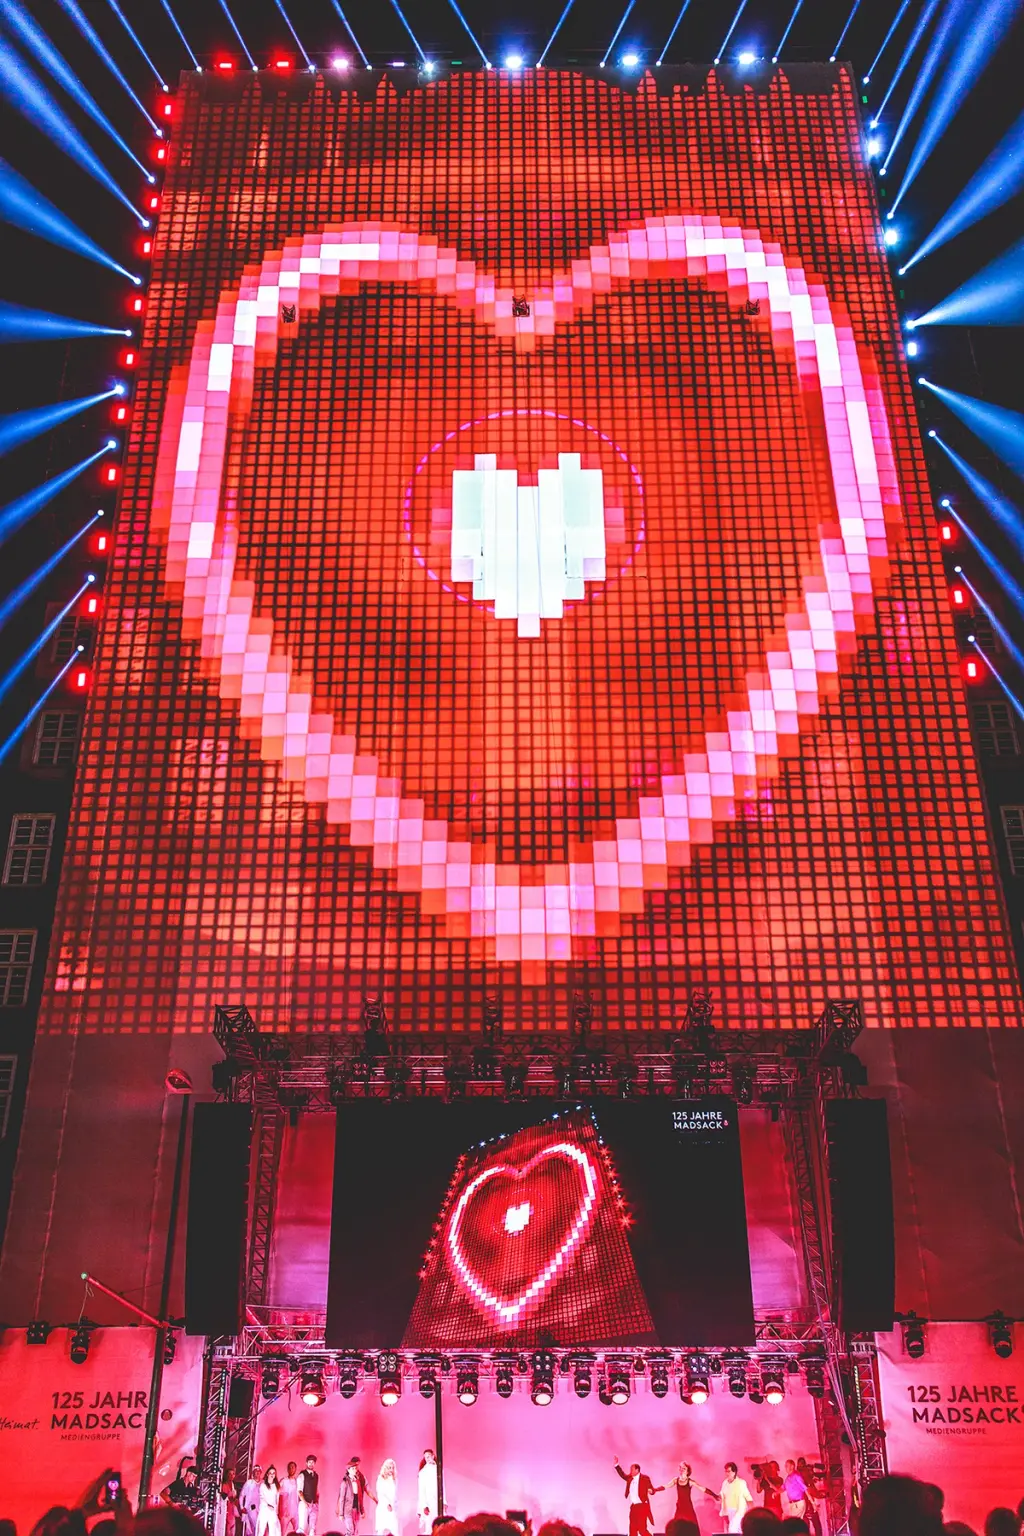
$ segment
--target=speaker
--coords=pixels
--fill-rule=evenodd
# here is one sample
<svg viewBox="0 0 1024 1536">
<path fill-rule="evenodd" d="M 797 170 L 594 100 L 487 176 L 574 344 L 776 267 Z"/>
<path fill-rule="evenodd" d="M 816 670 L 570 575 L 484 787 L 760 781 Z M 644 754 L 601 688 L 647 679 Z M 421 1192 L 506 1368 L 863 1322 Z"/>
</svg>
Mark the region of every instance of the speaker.
<svg viewBox="0 0 1024 1536">
<path fill-rule="evenodd" d="M 242 1324 L 242 1286 L 245 1257 L 252 1115 L 248 1104 L 198 1103 L 194 1109 L 188 1199 L 185 1268 L 185 1330 L 187 1334 L 213 1336 L 238 1334 Z"/>
<path fill-rule="evenodd" d="M 228 1418 L 246 1420 L 251 1416 L 253 1404 L 255 1385 L 253 1380 L 242 1377 L 233 1377 L 230 1384 L 228 1408 Z"/>
<path fill-rule="evenodd" d="M 895 1294 L 895 1242 L 892 1180 L 886 1104 L 884 1100 L 830 1100 L 825 1107 L 836 1317 L 839 1327 L 848 1332 L 885 1332 L 894 1326 Z"/>
</svg>

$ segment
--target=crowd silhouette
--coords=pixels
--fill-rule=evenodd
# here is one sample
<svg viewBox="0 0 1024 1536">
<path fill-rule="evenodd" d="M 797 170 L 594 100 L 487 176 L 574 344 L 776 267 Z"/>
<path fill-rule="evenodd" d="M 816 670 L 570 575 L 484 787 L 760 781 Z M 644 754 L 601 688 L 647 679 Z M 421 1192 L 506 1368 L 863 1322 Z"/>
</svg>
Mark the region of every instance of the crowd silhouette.
<svg viewBox="0 0 1024 1536">
<path fill-rule="evenodd" d="M 979 1532 L 959 1521 L 944 1521 L 944 1495 L 938 1487 L 907 1476 L 890 1475 L 868 1484 L 859 1508 L 851 1509 L 849 1527 L 854 1536 L 1024 1536 L 1024 1497 L 1016 1505 L 993 1508 Z M 32 1528 L 30 1536 L 205 1536 L 205 1527 L 193 1513 L 168 1501 L 134 1512 L 123 1491 L 111 1502 L 103 1497 L 112 1473 L 104 1472 L 76 1507 L 56 1506 L 46 1511 Z M 435 1532 L 443 1527 L 443 1536 L 585 1536 L 581 1529 L 557 1518 L 546 1520 L 534 1531 L 525 1532 L 496 1513 L 481 1512 L 460 1520 L 442 1513 L 432 1522 Z M 808 1519 L 797 1516 L 780 1516 L 771 1508 L 753 1507 L 744 1514 L 741 1526 L 742 1536 L 813 1535 Z M 708 1536 L 722 1527 L 717 1515 L 700 1515 L 699 1520 L 673 1519 L 666 1523 L 665 1536 Z M 12 1520 L 0 1518 L 0 1536 L 20 1536 Z M 322 1536 L 340 1536 L 336 1531 L 326 1531 Z"/>
</svg>

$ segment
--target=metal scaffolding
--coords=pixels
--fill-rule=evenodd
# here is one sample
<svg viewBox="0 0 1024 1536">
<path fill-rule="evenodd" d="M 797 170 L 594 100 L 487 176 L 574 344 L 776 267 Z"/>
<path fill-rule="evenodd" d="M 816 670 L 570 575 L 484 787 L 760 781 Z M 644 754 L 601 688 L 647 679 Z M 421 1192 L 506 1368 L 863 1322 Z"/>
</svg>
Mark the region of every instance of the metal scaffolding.
<svg viewBox="0 0 1024 1536">
<path fill-rule="evenodd" d="M 710 1000 L 696 993 L 681 1030 L 594 1035 L 585 1003 L 574 1001 L 572 1035 L 556 1037 L 505 1032 L 498 1017 L 488 1017 L 475 1037 L 391 1037 L 379 999 L 367 1000 L 362 1036 L 291 1037 L 260 1032 L 246 1007 L 217 1009 L 213 1031 L 225 1054 L 214 1070 L 216 1089 L 227 1099 L 252 1103 L 255 1119 L 250 1195 L 245 1325 L 237 1338 L 212 1340 L 207 1348 L 200 1437 L 207 1520 L 211 1522 L 226 1464 L 242 1477 L 251 1466 L 259 1414 L 273 1400 L 261 1396 L 263 1366 L 272 1358 L 292 1370 L 311 1363 L 329 1374 L 341 1368 L 369 1380 L 377 1375 L 376 1351 L 339 1352 L 325 1347 L 323 1313 L 268 1306 L 274 1208 L 285 1117 L 330 1112 L 351 1098 L 466 1097 L 549 1098 L 559 1102 L 648 1096 L 693 1097 L 732 1095 L 742 1104 L 760 1103 L 784 1124 L 794 1174 L 810 1308 L 804 1316 L 758 1316 L 754 1349 L 699 1352 L 716 1375 L 741 1356 L 752 1370 L 760 1363 L 786 1361 L 791 1369 L 819 1369 L 814 1405 L 827 1482 L 827 1510 L 830 1536 L 846 1533 L 852 1491 L 886 1471 L 874 1344 L 870 1338 L 849 1338 L 834 1325 L 824 1107 L 827 1098 L 855 1090 L 862 1078 L 851 1048 L 863 1025 L 857 1003 L 830 1003 L 814 1028 L 786 1033 L 713 1028 Z M 597 1371 L 628 1356 L 631 1371 L 642 1375 L 655 1360 L 682 1380 L 696 1350 L 591 1350 L 586 1357 Z M 442 1384 L 453 1369 L 452 1359 L 400 1351 L 398 1369 L 413 1378 L 428 1365 Z M 527 1370 L 525 1359 L 507 1352 L 473 1351 L 475 1367 L 484 1378 L 503 1369 Z M 579 1362 L 580 1350 L 558 1355 L 558 1369 L 568 1374 Z"/>
</svg>

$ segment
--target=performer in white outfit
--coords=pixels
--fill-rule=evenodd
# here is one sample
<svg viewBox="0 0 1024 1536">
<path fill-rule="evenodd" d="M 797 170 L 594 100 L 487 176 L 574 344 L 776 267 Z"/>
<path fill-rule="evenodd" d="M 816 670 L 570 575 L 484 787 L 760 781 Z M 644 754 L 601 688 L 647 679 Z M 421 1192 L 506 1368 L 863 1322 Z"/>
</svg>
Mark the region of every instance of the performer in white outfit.
<svg viewBox="0 0 1024 1536">
<path fill-rule="evenodd" d="M 397 1509 L 397 1472 L 395 1460 L 388 1458 L 383 1462 L 376 1484 L 376 1496 L 377 1502 L 375 1524 L 376 1536 L 399 1536 Z"/>
<path fill-rule="evenodd" d="M 242 1520 L 242 1536 L 255 1536 L 260 1503 L 260 1492 L 262 1469 L 258 1464 L 254 1464 L 250 1476 L 243 1484 L 239 1493 L 238 1499 Z"/>
<path fill-rule="evenodd" d="M 282 1536 L 292 1536 L 298 1529 L 298 1504 L 299 1496 L 298 1487 L 297 1464 L 293 1461 L 287 1464 L 286 1477 L 281 1482 L 281 1500 L 280 1511 L 282 1527 Z"/>
<path fill-rule="evenodd" d="M 419 1536 L 431 1536 L 432 1523 L 439 1513 L 438 1482 L 438 1468 L 434 1451 L 428 1448 L 424 1452 L 419 1466 L 418 1477 L 418 1514 Z"/>
<path fill-rule="evenodd" d="M 259 1506 L 256 1530 L 256 1536 L 281 1536 L 280 1508 L 281 1490 L 275 1467 L 269 1464 L 259 1488 Z"/>
<path fill-rule="evenodd" d="M 738 1475 L 737 1463 L 730 1462 L 725 1465 L 725 1477 L 721 1490 L 721 1514 L 725 1524 L 725 1530 L 729 1533 L 741 1533 L 743 1515 L 755 1503 L 746 1481 Z"/>
</svg>

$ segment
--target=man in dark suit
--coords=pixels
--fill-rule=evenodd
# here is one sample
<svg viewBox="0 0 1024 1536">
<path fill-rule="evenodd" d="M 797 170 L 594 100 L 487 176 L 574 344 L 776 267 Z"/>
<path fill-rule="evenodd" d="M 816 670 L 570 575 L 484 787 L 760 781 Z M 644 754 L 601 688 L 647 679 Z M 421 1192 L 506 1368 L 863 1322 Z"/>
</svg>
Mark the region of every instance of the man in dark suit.
<svg viewBox="0 0 1024 1536">
<path fill-rule="evenodd" d="M 625 1495 L 629 1510 L 629 1536 L 648 1536 L 653 1525 L 653 1514 L 650 1503 L 651 1495 L 663 1491 L 663 1487 L 656 1487 L 648 1475 L 642 1472 L 638 1463 L 631 1464 L 629 1471 L 625 1472 L 616 1457 L 615 1466 L 618 1474 L 626 1484 Z"/>
</svg>

